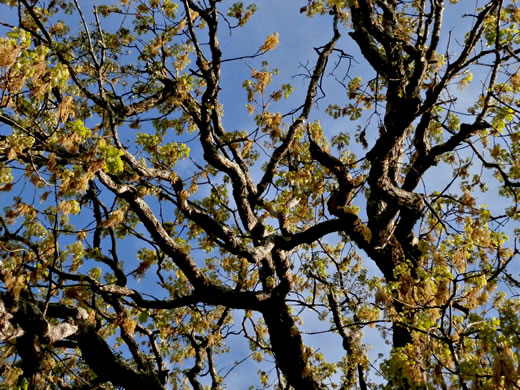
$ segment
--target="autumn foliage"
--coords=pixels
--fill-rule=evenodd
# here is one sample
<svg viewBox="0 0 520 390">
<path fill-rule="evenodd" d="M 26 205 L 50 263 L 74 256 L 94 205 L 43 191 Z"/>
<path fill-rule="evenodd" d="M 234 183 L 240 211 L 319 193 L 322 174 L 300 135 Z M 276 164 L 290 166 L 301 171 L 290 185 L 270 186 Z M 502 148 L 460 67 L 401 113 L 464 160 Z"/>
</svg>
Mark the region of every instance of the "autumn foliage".
<svg viewBox="0 0 520 390">
<path fill-rule="evenodd" d="M 297 29 L 317 20 L 327 37 L 300 68 L 284 69 L 285 79 L 271 64 L 284 35 L 263 29 L 256 13 L 274 2 L 248 3 L 212 0 L 126 0 L 106 2 L 4 0 L 0 2 L 0 230 L 0 387 L 12 389 L 212 389 L 231 388 L 233 374 L 255 389 L 520 389 L 520 274 L 518 240 L 520 233 L 520 8 L 514 0 L 467 2 L 436 0 L 314 0 L 294 2 L 291 22 Z M 263 35 L 235 49 L 236 37 L 256 23 Z M 243 70 L 244 78 L 225 79 L 227 66 Z M 311 337 L 324 333 L 333 344 L 319 345 Z M 444 22 L 455 15 L 462 21 L 455 30 Z M 246 118 L 237 129 L 228 118 Z"/>
</svg>

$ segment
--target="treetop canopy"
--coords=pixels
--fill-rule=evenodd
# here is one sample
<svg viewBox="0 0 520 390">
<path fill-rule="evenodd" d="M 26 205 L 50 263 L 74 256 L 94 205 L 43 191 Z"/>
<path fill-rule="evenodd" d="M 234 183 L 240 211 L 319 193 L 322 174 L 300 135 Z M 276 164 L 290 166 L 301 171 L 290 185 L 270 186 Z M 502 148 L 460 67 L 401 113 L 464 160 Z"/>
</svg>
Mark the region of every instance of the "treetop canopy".
<svg viewBox="0 0 520 390">
<path fill-rule="evenodd" d="M 283 3 L 204 0 L 164 0 L 99 2 L 10 0 L 0 2 L 0 187 L 3 211 L 0 222 L 0 387 L 22 389 L 171 389 L 271 388 L 276 389 L 520 389 L 520 269 L 518 262 L 520 163 L 520 8 L 516 1 L 490 0 L 470 4 L 439 0 L 313 0 Z M 295 54 L 283 31 L 273 31 L 262 11 L 268 7 L 297 32 L 311 26 L 314 42 L 298 39 L 298 50 L 310 55 L 298 64 L 279 61 L 281 44 L 286 55 Z M 326 334 L 327 346 L 316 341 L 315 334 Z M 456 15 L 462 22 L 450 28 Z"/>
</svg>

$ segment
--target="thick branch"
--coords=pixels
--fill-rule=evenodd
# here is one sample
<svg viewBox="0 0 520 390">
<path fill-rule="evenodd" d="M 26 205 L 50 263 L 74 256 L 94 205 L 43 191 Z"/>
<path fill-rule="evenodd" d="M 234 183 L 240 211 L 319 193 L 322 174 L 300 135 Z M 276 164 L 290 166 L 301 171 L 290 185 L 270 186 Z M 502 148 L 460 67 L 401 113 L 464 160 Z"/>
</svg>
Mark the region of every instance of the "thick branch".
<svg viewBox="0 0 520 390">
<path fill-rule="evenodd" d="M 314 380 L 312 371 L 309 361 L 309 355 L 310 351 L 305 347 L 299 331 L 290 313 L 289 308 L 286 304 L 277 300 L 273 301 L 266 305 L 262 315 L 268 328 L 272 349 L 278 366 L 284 374 L 289 384 L 297 390 L 315 390 L 324 389 L 324 387 Z"/>
<path fill-rule="evenodd" d="M 319 223 L 303 231 L 287 236 L 275 236 L 274 239 L 276 247 L 284 250 L 289 251 L 303 244 L 310 244 L 328 234 L 344 230 L 344 222 L 340 219 L 334 219 Z"/>
<path fill-rule="evenodd" d="M 148 373 L 138 372 L 128 366 L 117 357 L 116 357 L 102 337 L 98 335 L 94 327 L 90 325 L 85 325 L 76 338 L 84 360 L 100 379 L 105 381 L 109 381 L 117 386 L 121 386 L 128 390 L 156 389 L 160 390 L 164 389 L 157 377 L 156 373 Z"/>
</svg>

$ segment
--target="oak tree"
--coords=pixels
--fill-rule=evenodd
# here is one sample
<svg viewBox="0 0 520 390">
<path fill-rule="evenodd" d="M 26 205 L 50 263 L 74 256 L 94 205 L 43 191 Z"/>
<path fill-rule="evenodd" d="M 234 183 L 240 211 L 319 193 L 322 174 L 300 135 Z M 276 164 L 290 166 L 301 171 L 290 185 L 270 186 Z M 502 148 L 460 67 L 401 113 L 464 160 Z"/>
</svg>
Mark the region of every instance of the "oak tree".
<svg viewBox="0 0 520 390">
<path fill-rule="evenodd" d="M 520 389 L 519 266 L 517 249 L 520 188 L 520 8 L 515 0 L 484 0 L 459 4 L 454 0 L 313 0 L 296 2 L 288 23 L 303 31 L 307 23 L 319 23 L 321 34 L 329 34 L 304 65 L 282 71 L 297 78 L 284 78 L 269 62 L 275 60 L 282 35 L 265 29 L 254 13 L 273 2 L 248 3 L 212 0 L 125 0 L 103 3 L 72 0 L 3 0 L 1 5 L 0 72 L 0 186 L 3 212 L 0 218 L 0 359 L 3 388 L 219 389 L 227 386 L 230 374 L 238 371 L 253 388 L 306 389 Z M 333 346 L 312 344 L 313 323 L 337 342 Z M 258 43 L 240 41 L 241 33 L 254 25 Z M 380 358 L 369 357 L 371 343 L 383 344 Z M 228 69 L 247 69 L 247 77 L 238 80 Z M 456 15 L 461 22 L 454 29 L 442 21 Z M 240 368 L 245 364 L 258 370 L 257 379 Z M 339 359 L 330 359 L 329 349 L 336 348 Z"/>
</svg>

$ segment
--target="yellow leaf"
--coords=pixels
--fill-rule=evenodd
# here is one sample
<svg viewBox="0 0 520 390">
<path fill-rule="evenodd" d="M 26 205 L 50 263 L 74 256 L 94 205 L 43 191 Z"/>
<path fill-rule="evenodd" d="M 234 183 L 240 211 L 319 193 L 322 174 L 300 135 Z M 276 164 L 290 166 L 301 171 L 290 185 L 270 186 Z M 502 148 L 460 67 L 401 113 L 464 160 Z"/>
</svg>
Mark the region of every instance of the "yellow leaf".
<svg viewBox="0 0 520 390">
<path fill-rule="evenodd" d="M 5 274 L 4 278 L 4 282 L 7 289 L 13 297 L 15 299 L 17 299 L 19 295 L 21 290 L 23 289 L 25 285 L 26 279 L 25 275 L 21 275 L 15 276 L 10 272 L 9 272 Z"/>
<path fill-rule="evenodd" d="M 77 233 L 76 238 L 79 241 L 84 241 L 87 236 L 88 232 L 85 230 L 81 230 Z"/>
<path fill-rule="evenodd" d="M 243 157 L 246 157 L 249 153 L 250 150 L 253 145 L 253 141 L 249 140 L 245 143 L 245 144 L 243 149 L 241 153 L 242 158 Z"/>
<path fill-rule="evenodd" d="M 265 52 L 273 50 L 278 46 L 279 42 L 279 34 L 276 32 L 267 37 L 264 43 L 260 48 L 260 51 Z"/>
<path fill-rule="evenodd" d="M 124 211 L 121 209 L 117 209 L 119 210 L 114 211 L 107 220 L 101 223 L 101 227 L 113 227 L 117 225 L 123 221 L 124 217 Z"/>
<path fill-rule="evenodd" d="M 58 108 L 58 111 L 59 121 L 64 123 L 69 117 L 72 112 L 71 107 L 72 109 L 72 105 L 73 99 L 71 95 L 66 95 L 63 99 Z"/>
<path fill-rule="evenodd" d="M 4 383 L 9 387 L 15 388 L 15 386 L 18 380 L 19 376 L 23 374 L 23 370 L 18 367 L 11 367 L 8 365 L 5 366 L 5 370 L 3 373 Z"/>
<path fill-rule="evenodd" d="M 125 332 L 131 336 L 133 336 L 135 332 L 136 324 L 137 326 L 137 321 L 130 319 L 125 319 L 122 324 L 122 327 Z"/>
</svg>

